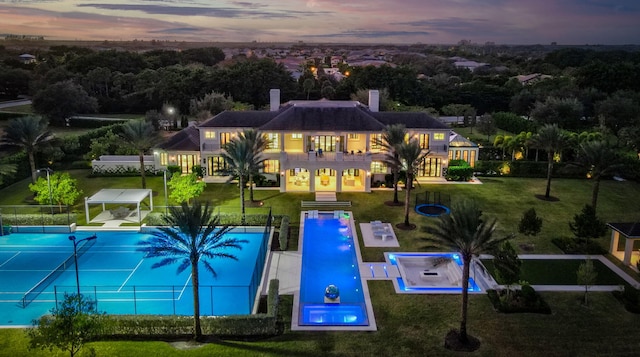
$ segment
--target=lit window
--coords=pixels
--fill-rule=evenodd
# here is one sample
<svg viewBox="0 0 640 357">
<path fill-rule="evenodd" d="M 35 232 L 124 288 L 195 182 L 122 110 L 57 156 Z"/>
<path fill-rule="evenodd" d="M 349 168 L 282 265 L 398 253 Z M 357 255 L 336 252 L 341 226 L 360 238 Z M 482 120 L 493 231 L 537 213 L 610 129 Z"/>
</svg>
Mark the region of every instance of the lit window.
<svg viewBox="0 0 640 357">
<path fill-rule="evenodd" d="M 371 137 L 370 147 L 374 150 L 378 150 L 382 149 L 382 134 L 372 134 Z"/>
<path fill-rule="evenodd" d="M 429 149 L 429 134 L 420 134 L 419 136 L 419 140 L 420 148 L 423 149 Z"/>
<path fill-rule="evenodd" d="M 279 135 L 276 133 L 268 133 L 267 132 L 266 137 L 269 143 L 267 147 L 267 149 L 279 149 Z"/>
<path fill-rule="evenodd" d="M 205 131 L 205 139 L 215 139 L 215 131 Z"/>
<path fill-rule="evenodd" d="M 383 162 L 377 161 L 373 161 L 371 164 L 371 173 L 374 174 L 382 174 L 382 173 L 386 174 L 387 172 L 387 167 Z"/>
<path fill-rule="evenodd" d="M 356 133 L 351 133 L 347 135 L 350 140 L 358 140 L 360 139 L 360 135 Z"/>
<path fill-rule="evenodd" d="M 296 140 L 301 140 L 303 136 L 302 133 L 292 133 L 291 135 L 291 139 Z"/>
<path fill-rule="evenodd" d="M 266 173 L 279 173 L 280 169 L 279 160 L 265 160 L 264 163 L 264 167 L 263 172 Z"/>
<path fill-rule="evenodd" d="M 220 145 L 225 145 L 231 140 L 232 136 L 233 135 L 229 132 L 221 132 L 220 135 Z"/>
<path fill-rule="evenodd" d="M 434 133 L 434 140 L 445 140 L 445 134 L 443 133 Z"/>
<path fill-rule="evenodd" d="M 166 152 L 162 152 L 161 154 L 160 152 L 160 164 L 163 166 L 167 166 L 168 164 L 168 154 Z"/>
</svg>

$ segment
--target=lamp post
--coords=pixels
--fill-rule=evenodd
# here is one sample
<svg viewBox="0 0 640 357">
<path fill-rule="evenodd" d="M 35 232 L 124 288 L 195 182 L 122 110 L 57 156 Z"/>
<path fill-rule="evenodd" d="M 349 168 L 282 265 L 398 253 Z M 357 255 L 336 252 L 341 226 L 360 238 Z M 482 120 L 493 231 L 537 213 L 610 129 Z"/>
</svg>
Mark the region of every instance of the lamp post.
<svg viewBox="0 0 640 357">
<path fill-rule="evenodd" d="M 50 178 L 50 173 L 54 171 L 48 167 L 46 168 L 42 168 L 37 170 L 38 173 L 44 171 L 46 172 L 46 175 L 49 193 L 50 203 L 51 212 L 53 215 L 53 205 L 52 192 Z"/>
<path fill-rule="evenodd" d="M 97 239 L 97 235 L 93 234 L 95 235 L 89 237 L 78 240 L 77 241 L 75 236 L 69 236 L 69 241 L 70 239 L 73 243 L 74 253 L 74 259 L 75 271 L 76 279 L 77 293 L 78 299 L 80 295 L 79 273 L 77 257 L 77 245 L 82 242 L 84 241 L 88 241 Z"/>
</svg>

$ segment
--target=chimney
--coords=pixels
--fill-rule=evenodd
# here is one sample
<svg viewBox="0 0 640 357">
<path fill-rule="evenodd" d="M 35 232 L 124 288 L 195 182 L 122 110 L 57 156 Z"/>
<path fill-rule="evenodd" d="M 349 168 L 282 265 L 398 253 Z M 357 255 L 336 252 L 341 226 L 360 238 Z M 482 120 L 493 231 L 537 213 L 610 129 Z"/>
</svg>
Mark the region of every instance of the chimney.
<svg viewBox="0 0 640 357">
<path fill-rule="evenodd" d="M 270 111 L 278 111 L 280 106 L 280 90 L 278 89 L 271 89 L 270 92 Z"/>
<path fill-rule="evenodd" d="M 379 91 L 377 90 L 369 90 L 369 97 L 368 102 L 369 106 L 369 110 L 373 112 L 379 112 Z"/>
</svg>

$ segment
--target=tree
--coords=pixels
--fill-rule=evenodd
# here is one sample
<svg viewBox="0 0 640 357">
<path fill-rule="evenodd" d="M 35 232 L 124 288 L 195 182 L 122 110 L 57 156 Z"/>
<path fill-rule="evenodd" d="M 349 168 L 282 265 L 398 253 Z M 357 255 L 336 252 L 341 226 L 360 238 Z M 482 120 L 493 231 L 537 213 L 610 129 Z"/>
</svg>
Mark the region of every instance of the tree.
<svg viewBox="0 0 640 357">
<path fill-rule="evenodd" d="M 597 217 L 596 212 L 592 205 L 585 205 L 580 213 L 575 215 L 573 221 L 569 223 L 570 228 L 573 234 L 578 238 L 589 240 L 589 238 L 598 238 L 606 234 L 607 229 L 605 223 Z"/>
<path fill-rule="evenodd" d="M 72 178 L 67 172 L 61 173 L 56 172 L 50 175 L 49 181 L 41 176 L 35 183 L 29 185 L 30 190 L 35 193 L 35 199 L 39 204 L 44 205 L 50 204 L 51 201 L 59 206 L 59 211 L 62 212 L 62 205 L 73 205 L 83 192 L 77 188 L 77 180 Z"/>
<path fill-rule="evenodd" d="M 580 264 L 577 273 L 577 281 L 579 285 L 584 285 L 585 289 L 584 296 L 584 305 L 589 306 L 588 297 L 588 292 L 590 287 L 596 283 L 597 277 L 597 272 L 594 267 L 593 262 L 588 256 L 584 263 Z"/>
<path fill-rule="evenodd" d="M 203 119 L 207 119 L 212 116 L 216 115 L 226 110 L 230 110 L 234 108 L 234 103 L 233 98 L 225 96 L 223 93 L 212 91 L 204 96 L 202 99 L 191 99 L 190 104 L 190 111 L 191 115 L 196 116 Z"/>
<path fill-rule="evenodd" d="M 224 145 L 223 151 L 221 155 L 226 164 L 226 171 L 231 175 L 229 182 L 233 180 L 236 176 L 239 182 L 242 223 L 245 223 L 245 213 L 244 190 L 246 181 L 245 180 L 253 169 L 252 160 L 252 156 L 253 156 L 251 143 L 246 140 L 241 140 L 237 137 L 231 139 L 228 143 Z"/>
<path fill-rule="evenodd" d="M 309 100 L 310 94 L 313 89 L 315 86 L 315 79 L 313 78 L 306 78 L 303 83 L 303 89 L 306 94 L 306 99 Z"/>
<path fill-rule="evenodd" d="M 618 135 L 622 128 L 633 126 L 638 121 L 638 113 L 640 113 L 640 105 L 638 96 L 636 92 L 617 91 L 609 97 L 596 103 L 595 108 L 596 115 L 601 118 L 604 125 L 613 131 L 614 135 Z"/>
<path fill-rule="evenodd" d="M 85 343 L 96 337 L 99 333 L 102 326 L 106 319 L 105 314 L 97 313 L 95 302 L 89 300 L 82 295 L 72 294 L 65 293 L 64 298 L 60 305 L 55 307 L 50 310 L 51 314 L 42 316 L 39 320 L 34 321 L 35 326 L 27 330 L 27 334 L 29 338 L 29 349 L 37 349 L 53 351 L 54 348 L 69 352 L 72 357 L 82 349 Z"/>
<path fill-rule="evenodd" d="M 542 124 L 555 124 L 565 129 L 577 128 L 583 115 L 584 109 L 582 103 L 575 98 L 566 98 L 549 97 L 543 102 L 536 102 L 532 111 L 531 114 L 532 119 Z"/>
<path fill-rule="evenodd" d="M 0 163 L 0 185 L 2 185 L 4 181 L 3 182 L 4 177 L 12 177 L 12 175 L 16 173 L 17 167 L 15 164 L 5 163 Z"/>
<path fill-rule="evenodd" d="M 403 141 L 400 145 L 396 146 L 398 157 L 401 162 L 406 173 L 405 196 L 404 211 L 405 209 L 404 227 L 409 229 L 413 227 L 409 221 L 409 216 L 410 196 L 415 176 L 418 168 L 420 164 L 429 153 L 428 151 L 424 152 L 423 151 L 418 140 L 416 139 L 412 139 L 407 142 Z M 392 154 L 388 154 L 387 157 L 394 155 Z"/>
<path fill-rule="evenodd" d="M 250 197 L 250 201 L 254 203 L 253 177 L 258 174 L 262 168 L 263 170 L 265 158 L 261 154 L 269 147 L 270 143 L 269 139 L 265 135 L 254 129 L 246 129 L 238 135 L 238 140 L 242 140 L 247 141 L 247 145 L 251 148 L 251 154 L 249 159 L 250 169 L 248 173 L 248 180 Z"/>
<path fill-rule="evenodd" d="M 220 225 L 220 215 L 213 215 L 213 210 L 208 201 L 203 205 L 195 199 L 191 206 L 183 201 L 179 207 L 169 207 L 169 215 L 162 215 L 167 226 L 153 231 L 150 238 L 139 243 L 142 247 L 137 250 L 147 253 L 147 258 L 162 258 L 161 260 L 153 264 L 151 268 L 157 268 L 178 262 L 177 275 L 190 267 L 193 293 L 194 317 L 194 340 L 201 340 L 202 334 L 200 319 L 199 284 L 200 263 L 216 278 L 217 274 L 209 260 L 216 259 L 230 259 L 237 260 L 236 256 L 230 253 L 230 249 L 241 249 L 246 240 L 225 237 L 232 227 L 227 225 Z"/>
<path fill-rule="evenodd" d="M 381 146 L 387 153 L 384 160 L 385 164 L 391 169 L 393 176 L 393 181 L 394 191 L 393 202 L 395 205 L 399 205 L 398 190 L 399 173 L 402 167 L 399 157 L 398 148 L 406 139 L 407 133 L 406 127 L 402 124 L 394 124 L 392 125 L 388 125 L 383 132 L 380 141 L 375 143 Z"/>
<path fill-rule="evenodd" d="M 480 119 L 476 125 L 477 129 L 480 134 L 487 135 L 487 142 L 491 141 L 489 136 L 497 134 L 497 128 L 490 114 L 484 114 Z"/>
<path fill-rule="evenodd" d="M 511 286 L 520 280 L 521 266 L 522 263 L 514 247 L 509 241 L 505 241 L 500 245 L 498 249 L 494 254 L 493 263 L 496 270 L 496 275 L 499 281 L 501 281 L 507 288 L 507 297 L 510 297 Z"/>
<path fill-rule="evenodd" d="M 181 52 L 182 57 L 184 58 L 185 62 L 198 62 L 203 64 L 207 66 L 213 66 L 225 59 L 225 54 L 220 48 L 216 47 L 203 47 L 201 48 L 196 48 L 186 49 Z"/>
<path fill-rule="evenodd" d="M 160 141 L 160 136 L 151 123 L 143 120 L 130 120 L 122 126 L 122 131 L 119 135 L 124 140 L 124 144 L 132 147 L 137 151 L 139 158 L 142 188 L 146 189 L 146 171 L 144 163 L 144 154 L 153 147 Z"/>
<path fill-rule="evenodd" d="M 193 174 L 184 175 L 174 174 L 167 184 L 171 190 L 170 197 L 173 201 L 181 203 L 181 202 L 185 202 L 189 203 L 191 199 L 199 196 L 204 190 L 207 184 L 203 181 L 199 181 L 196 174 L 192 173 Z"/>
<path fill-rule="evenodd" d="M 431 234 L 425 241 L 448 251 L 453 250 L 460 254 L 463 262 L 461 319 L 459 331 L 450 332 L 451 336 L 457 336 L 459 342 L 466 346 L 470 342 L 467 332 L 467 310 L 470 266 L 473 256 L 488 252 L 493 252 L 499 245 L 514 237 L 510 235 L 500 238 L 495 238 L 494 235 L 497 224 L 497 219 L 484 218 L 481 210 L 475 202 L 466 200 L 454 203 L 449 214 L 440 216 L 433 227 L 427 227 L 427 232 Z"/>
<path fill-rule="evenodd" d="M 531 145 L 536 148 L 545 150 L 547 153 L 547 182 L 545 194 L 546 199 L 550 198 L 551 181 L 553 168 L 554 157 L 555 153 L 563 149 L 567 144 L 569 136 L 555 124 L 546 124 L 538 130 L 537 134 L 531 138 Z"/>
<path fill-rule="evenodd" d="M 525 234 L 527 236 L 534 236 L 538 234 L 541 230 L 543 221 L 542 218 L 538 217 L 534 207 L 532 207 L 523 213 L 522 217 L 519 223 L 518 228 L 519 233 Z"/>
<path fill-rule="evenodd" d="M 57 126 L 64 126 L 68 118 L 81 113 L 93 113 L 98 111 L 98 103 L 95 98 L 89 96 L 82 86 L 70 80 L 66 81 L 58 82 L 37 92 L 33 98 L 33 107 L 35 112 L 47 117 L 52 125 Z"/>
<path fill-rule="evenodd" d="M 50 143 L 54 140 L 54 135 L 48 129 L 48 125 L 46 121 L 37 117 L 30 116 L 26 116 L 10 120 L 4 130 L 4 135 L 1 141 L 3 145 L 18 147 L 26 152 L 30 165 L 32 182 L 35 183 L 37 178 L 36 173 L 36 165 L 35 154 L 39 151 L 46 145 Z"/>
<path fill-rule="evenodd" d="M 623 157 L 605 141 L 587 141 L 580 144 L 577 158 L 577 164 L 589 170 L 587 174 L 593 181 L 591 205 L 596 211 L 600 182 L 603 176 L 612 175 L 619 169 L 623 167 Z"/>
</svg>

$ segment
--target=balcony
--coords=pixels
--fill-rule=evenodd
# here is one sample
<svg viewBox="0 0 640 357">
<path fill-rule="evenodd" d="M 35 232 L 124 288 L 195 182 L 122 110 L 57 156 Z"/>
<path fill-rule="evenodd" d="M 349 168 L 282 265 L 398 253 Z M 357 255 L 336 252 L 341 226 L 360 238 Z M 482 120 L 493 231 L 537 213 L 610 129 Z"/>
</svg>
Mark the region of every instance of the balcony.
<svg viewBox="0 0 640 357">
<path fill-rule="evenodd" d="M 371 153 L 365 153 L 353 154 L 338 152 L 325 152 L 320 155 L 315 152 L 311 152 L 307 153 L 282 153 L 283 155 L 282 160 L 292 162 L 371 162 L 372 158 Z"/>
</svg>

